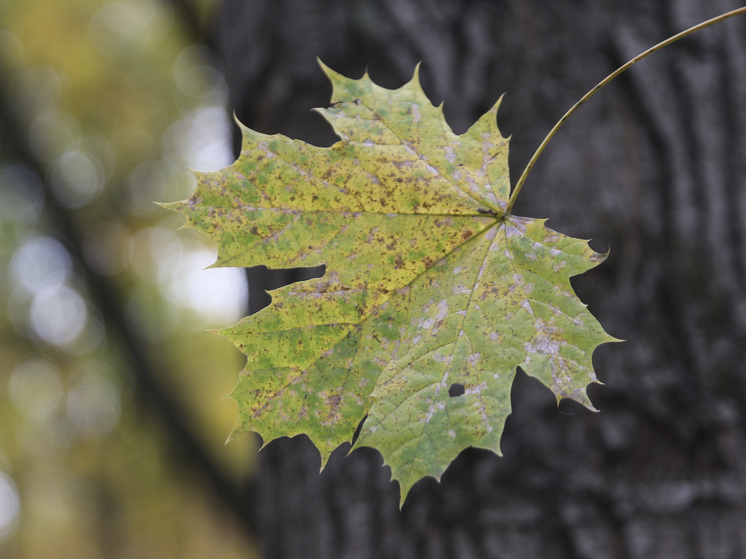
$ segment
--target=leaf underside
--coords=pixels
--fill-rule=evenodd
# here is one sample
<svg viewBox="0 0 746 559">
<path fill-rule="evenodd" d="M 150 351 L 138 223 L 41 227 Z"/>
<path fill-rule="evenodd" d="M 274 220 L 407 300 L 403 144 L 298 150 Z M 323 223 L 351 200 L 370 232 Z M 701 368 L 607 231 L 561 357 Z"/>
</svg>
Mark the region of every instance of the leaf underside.
<svg viewBox="0 0 746 559">
<path fill-rule="evenodd" d="M 569 278 L 598 265 L 606 256 L 592 251 L 586 241 L 570 238 L 547 228 L 542 220 L 504 215 L 509 195 L 508 140 L 501 136 L 495 120 L 499 102 L 462 135 L 455 135 L 421 89 L 416 71 L 411 81 L 397 90 L 381 89 L 366 76 L 357 80 L 346 78 L 322 66 L 334 86 L 330 109 L 318 109 L 342 139 L 327 149 L 277 135 L 264 135 L 243 127 L 242 155 L 232 166 L 213 173 L 197 173 L 199 187 L 189 200 L 166 205 L 184 215 L 188 226 L 202 232 L 218 244 L 217 266 L 301 267 L 326 265 L 324 277 L 276 289 L 271 306 L 222 331 L 249 359 L 231 396 L 239 403 L 239 417 L 231 436 L 251 430 L 268 440 L 305 433 L 320 450 L 323 466 L 334 449 L 351 440 L 359 422 L 366 418 L 355 446 L 371 446 L 380 451 L 401 486 L 401 503 L 414 482 L 427 475 L 438 479 L 453 459 L 469 445 L 500 453 L 499 441 L 510 409 L 510 390 L 517 366 L 541 381 L 559 398 L 571 398 L 592 409 L 585 387 L 597 380 L 590 360 L 597 345 L 613 340 L 572 291 Z"/>
</svg>

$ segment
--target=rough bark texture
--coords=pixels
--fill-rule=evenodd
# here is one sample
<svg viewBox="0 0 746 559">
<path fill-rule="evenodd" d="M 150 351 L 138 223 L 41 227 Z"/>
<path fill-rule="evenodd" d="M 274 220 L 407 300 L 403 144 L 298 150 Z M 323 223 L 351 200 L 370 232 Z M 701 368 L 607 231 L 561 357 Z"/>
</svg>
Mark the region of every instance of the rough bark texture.
<svg viewBox="0 0 746 559">
<path fill-rule="evenodd" d="M 549 391 L 519 372 L 513 390 L 513 410 L 503 440 L 504 458 L 480 451 L 464 451 L 438 484 L 429 478 L 416 485 L 400 514 L 396 489 L 376 452 L 364 449 L 347 456 L 342 448 L 319 477 L 317 454 L 305 438 L 275 441 L 260 453 L 255 512 L 268 559 L 351 558 L 733 558 L 746 556 L 746 217 L 746 16 L 707 29 L 642 62 L 583 107 L 554 140 L 532 173 L 515 214 L 551 218 L 550 226 L 572 236 L 591 238 L 596 249 L 612 248 L 607 263 L 574 282 L 580 296 L 612 334 L 628 342 L 604 347 L 596 353 L 596 368 L 605 385 L 590 390 L 599 415 L 563 401 L 558 410 Z M 436 103 L 444 99 L 446 117 L 460 133 L 506 91 L 499 120 L 503 133 L 512 134 L 511 168 L 514 181 L 544 134 L 574 101 L 617 66 L 667 36 L 741 4 L 734 0 L 591 1 L 487 0 L 225 0 L 217 24 L 218 39 L 237 116 L 250 127 L 328 146 L 336 138 L 311 108 L 327 104 L 331 88 L 315 63 L 316 56 L 344 75 L 359 76 L 367 66 L 374 81 L 393 88 L 408 80 L 418 60 L 425 90 Z"/>
</svg>

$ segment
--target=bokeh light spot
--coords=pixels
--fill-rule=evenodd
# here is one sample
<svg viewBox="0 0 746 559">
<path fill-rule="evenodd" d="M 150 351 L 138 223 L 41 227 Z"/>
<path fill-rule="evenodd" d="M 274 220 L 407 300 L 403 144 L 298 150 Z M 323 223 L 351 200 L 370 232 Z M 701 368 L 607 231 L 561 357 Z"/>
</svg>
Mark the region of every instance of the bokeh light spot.
<svg viewBox="0 0 746 559">
<path fill-rule="evenodd" d="M 65 282 L 71 276 L 72 268 L 70 256 L 64 247 L 57 241 L 49 237 L 39 236 L 29 238 L 22 243 L 10 262 L 10 276 L 16 287 L 29 294 L 35 294 L 47 289 L 56 288 Z"/>
<path fill-rule="evenodd" d="M 29 128 L 29 142 L 33 150 L 38 157 L 46 161 L 50 161 L 61 155 L 64 151 L 81 133 L 80 126 L 77 119 L 55 107 L 50 108 L 36 116 Z"/>
<path fill-rule="evenodd" d="M 0 471 L 0 539 L 4 539 L 14 531 L 20 511 L 20 500 L 18 490 L 11 477 Z"/>
<path fill-rule="evenodd" d="M 214 251 L 203 248 L 185 254 L 166 287 L 168 294 L 175 303 L 194 310 L 212 324 L 227 325 L 236 322 L 244 315 L 248 305 L 248 288 L 245 273 L 242 268 L 204 268 L 215 261 Z"/>
<path fill-rule="evenodd" d="M 103 188 L 105 180 L 103 168 L 98 159 L 92 154 L 76 150 L 70 150 L 63 154 L 51 168 L 51 178 L 55 196 L 64 205 L 71 208 L 79 208 L 90 202 L 100 193 Z"/>
<path fill-rule="evenodd" d="M 188 98 L 218 104 L 223 104 L 227 95 L 227 89 L 221 73 L 214 65 L 214 58 L 206 47 L 199 45 L 189 45 L 177 57 L 173 65 L 173 71 L 175 83 L 179 91 Z"/>
<path fill-rule="evenodd" d="M 65 285 L 44 289 L 35 296 L 31 305 L 30 315 L 32 327 L 39 337 L 51 344 L 62 347 L 73 344 L 85 327 L 87 320 L 86 304 L 80 295 L 73 289 Z"/>
<path fill-rule="evenodd" d="M 164 149 L 178 154 L 189 168 L 203 172 L 215 171 L 230 165 L 234 159 L 232 152 L 230 122 L 225 107 L 211 106 L 205 106 L 191 111 L 183 118 L 172 125 L 164 135 Z"/>
<path fill-rule="evenodd" d="M 47 361 L 39 358 L 32 358 L 22 362 L 14 368 L 11 374 L 8 387 L 11 403 L 16 410 L 24 416 L 38 420 L 43 420 L 49 417 L 56 411 L 63 397 L 63 385 L 59 373 L 55 367 Z"/>
<path fill-rule="evenodd" d="M 114 55 L 134 49 L 139 45 L 141 48 L 161 37 L 169 28 L 173 18 L 168 6 L 153 0 L 117 0 L 104 4 L 91 18 L 89 28 L 89 38 L 94 47 L 100 52 L 107 55 Z"/>
<path fill-rule="evenodd" d="M 128 248 L 129 261 L 133 270 L 141 280 L 152 282 L 163 281 L 169 277 L 182 256 L 182 244 L 174 231 L 163 227 L 149 227 L 138 232 L 131 238 Z"/>
</svg>

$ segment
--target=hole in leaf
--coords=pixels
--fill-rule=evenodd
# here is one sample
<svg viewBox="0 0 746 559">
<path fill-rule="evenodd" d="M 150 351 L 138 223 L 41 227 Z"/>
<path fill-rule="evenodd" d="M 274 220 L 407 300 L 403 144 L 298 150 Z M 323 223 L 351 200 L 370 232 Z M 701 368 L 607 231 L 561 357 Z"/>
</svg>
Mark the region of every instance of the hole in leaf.
<svg viewBox="0 0 746 559">
<path fill-rule="evenodd" d="M 245 268 L 249 289 L 249 314 L 253 314 L 266 307 L 271 303 L 272 298 L 266 291 L 276 289 L 294 283 L 323 277 L 326 269 L 324 265 L 313 267 L 302 267 L 286 269 L 269 269 L 265 265 Z"/>
<path fill-rule="evenodd" d="M 453 383 L 449 388 L 448 393 L 450 397 L 457 397 L 463 395 L 465 392 L 465 388 L 463 384 L 457 383 Z"/>
</svg>

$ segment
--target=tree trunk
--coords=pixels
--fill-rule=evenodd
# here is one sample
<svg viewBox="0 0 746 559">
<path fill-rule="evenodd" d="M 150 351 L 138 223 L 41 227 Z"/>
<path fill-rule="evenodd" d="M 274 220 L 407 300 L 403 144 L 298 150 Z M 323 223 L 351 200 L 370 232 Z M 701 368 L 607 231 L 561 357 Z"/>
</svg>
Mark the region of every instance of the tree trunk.
<svg viewBox="0 0 746 559">
<path fill-rule="evenodd" d="M 463 452 L 438 483 L 428 478 L 415 485 L 400 513 L 397 488 L 377 451 L 339 449 L 320 476 L 318 454 L 304 437 L 273 442 L 260 453 L 255 508 L 267 559 L 340 558 L 348 559 L 509 557 L 534 558 L 729 558 L 746 556 L 746 446 L 743 433 L 746 390 L 746 17 L 741 16 L 695 34 L 634 67 L 582 108 L 553 141 L 533 171 L 514 213 L 551 219 L 549 226 L 571 236 L 591 239 L 596 250 L 612 249 L 608 261 L 573 282 L 579 295 L 610 333 L 628 341 L 598 349 L 594 364 L 605 385 L 589 389 L 599 415 L 564 400 L 558 409 L 549 390 L 519 371 L 512 390 L 513 409 L 502 440 L 503 458 L 476 449 Z M 409 80 L 418 60 L 424 89 L 436 105 L 444 100 L 446 118 L 460 134 L 507 91 L 498 119 L 504 135 L 511 134 L 511 174 L 514 181 L 547 131 L 579 97 L 619 65 L 671 34 L 740 5 L 734 0 L 591 1 L 487 0 L 224 0 L 216 27 L 233 105 L 241 122 L 264 133 L 281 133 L 325 146 L 337 139 L 311 108 L 327 106 L 332 91 L 315 58 L 348 77 L 359 77 L 367 68 L 374 82 L 394 88 Z M 254 297 L 264 286 L 256 278 L 251 285 Z"/>
</svg>

